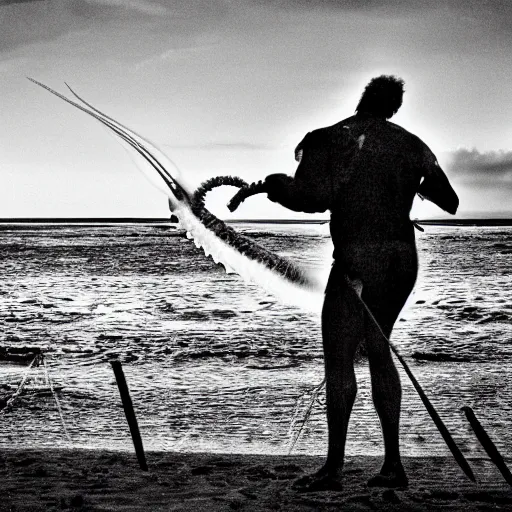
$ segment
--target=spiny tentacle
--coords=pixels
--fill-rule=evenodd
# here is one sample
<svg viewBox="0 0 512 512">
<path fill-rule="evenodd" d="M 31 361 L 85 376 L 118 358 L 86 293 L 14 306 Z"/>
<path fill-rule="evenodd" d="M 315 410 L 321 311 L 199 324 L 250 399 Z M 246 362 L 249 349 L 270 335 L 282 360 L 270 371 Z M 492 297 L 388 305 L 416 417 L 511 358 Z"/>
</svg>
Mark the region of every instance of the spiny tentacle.
<svg viewBox="0 0 512 512">
<path fill-rule="evenodd" d="M 195 192 L 192 201 L 192 211 L 201 221 L 207 228 L 213 231 L 224 241 L 235 248 L 242 254 L 261 263 L 290 280 L 302 284 L 310 284 L 308 279 L 304 272 L 294 264 L 286 259 L 275 254 L 256 243 L 251 239 L 237 232 L 212 214 L 205 208 L 204 203 L 206 194 L 214 188 L 219 187 L 224 185 L 240 187 L 241 191 L 247 190 L 251 196 L 255 193 L 256 187 L 249 186 L 245 181 L 240 178 L 231 176 L 222 176 L 212 178 L 203 183 Z"/>
<path fill-rule="evenodd" d="M 192 201 L 192 209 L 195 214 L 195 210 L 200 212 L 204 207 L 204 202 L 206 194 L 214 188 L 225 185 L 238 187 L 242 190 L 248 187 L 248 183 L 240 178 L 231 176 L 221 176 L 212 178 L 202 183 L 198 189 L 194 193 Z"/>
<path fill-rule="evenodd" d="M 232 198 L 228 204 L 228 209 L 233 213 L 240 205 L 247 198 L 257 194 L 267 192 L 265 182 L 259 181 L 251 184 L 244 188 L 241 188 Z"/>
</svg>

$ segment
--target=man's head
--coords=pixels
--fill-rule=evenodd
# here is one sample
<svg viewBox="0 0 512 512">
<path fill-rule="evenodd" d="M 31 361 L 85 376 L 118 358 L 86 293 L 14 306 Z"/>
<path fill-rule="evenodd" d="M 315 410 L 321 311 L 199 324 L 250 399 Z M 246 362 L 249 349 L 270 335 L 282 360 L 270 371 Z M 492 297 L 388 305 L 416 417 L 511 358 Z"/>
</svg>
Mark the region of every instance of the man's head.
<svg viewBox="0 0 512 512">
<path fill-rule="evenodd" d="M 371 80 L 366 87 L 357 106 L 356 111 L 359 114 L 368 114 L 389 119 L 397 112 L 401 105 L 404 91 L 404 81 L 394 76 L 386 75 L 382 75 Z"/>
</svg>

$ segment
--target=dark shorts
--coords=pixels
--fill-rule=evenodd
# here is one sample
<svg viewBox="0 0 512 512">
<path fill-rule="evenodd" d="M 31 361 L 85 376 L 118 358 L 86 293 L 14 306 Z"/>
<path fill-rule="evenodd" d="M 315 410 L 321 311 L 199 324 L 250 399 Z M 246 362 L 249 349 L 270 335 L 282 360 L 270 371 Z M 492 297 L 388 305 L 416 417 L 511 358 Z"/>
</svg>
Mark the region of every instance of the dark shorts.
<svg viewBox="0 0 512 512">
<path fill-rule="evenodd" d="M 337 251 L 337 259 L 334 261 L 325 292 L 327 301 L 330 295 L 338 292 L 340 287 L 348 286 L 346 279 L 361 281 L 363 286 L 362 291 L 362 298 L 368 306 L 383 328 L 389 332 L 405 303 L 414 286 L 417 276 L 418 267 L 416 249 L 414 244 L 398 241 L 391 241 L 386 243 L 374 244 L 351 244 L 346 246 L 343 251 Z"/>
</svg>

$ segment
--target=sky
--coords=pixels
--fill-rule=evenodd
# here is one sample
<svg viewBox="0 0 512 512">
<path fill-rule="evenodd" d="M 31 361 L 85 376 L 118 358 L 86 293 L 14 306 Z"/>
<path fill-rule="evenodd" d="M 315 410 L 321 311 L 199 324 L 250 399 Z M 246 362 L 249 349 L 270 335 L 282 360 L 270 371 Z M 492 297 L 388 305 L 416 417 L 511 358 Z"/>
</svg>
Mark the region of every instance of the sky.
<svg viewBox="0 0 512 512">
<path fill-rule="evenodd" d="M 177 164 L 183 177 L 194 186 L 217 175 L 235 175 L 252 182 L 276 172 L 295 173 L 294 148 L 308 131 L 337 122 L 352 115 L 366 83 L 374 76 L 390 73 L 404 78 L 406 86 L 403 106 L 391 120 L 423 139 L 436 155 L 460 197 L 459 218 L 512 216 L 512 1 L 448 0 L 437 2 L 418 0 L 185 0 L 0 0 L 0 108 L 3 126 L 0 141 L 0 217 L 169 217 L 166 198 L 140 172 L 141 161 L 98 123 L 29 82 L 29 76 L 66 94 L 65 81 L 93 104 L 155 143 Z M 211 193 L 207 204 L 220 218 L 303 218 L 259 196 L 247 200 L 234 215 L 223 206 L 236 190 L 227 188 Z M 411 217 L 427 218 L 448 216 L 434 205 L 417 200 Z"/>
</svg>

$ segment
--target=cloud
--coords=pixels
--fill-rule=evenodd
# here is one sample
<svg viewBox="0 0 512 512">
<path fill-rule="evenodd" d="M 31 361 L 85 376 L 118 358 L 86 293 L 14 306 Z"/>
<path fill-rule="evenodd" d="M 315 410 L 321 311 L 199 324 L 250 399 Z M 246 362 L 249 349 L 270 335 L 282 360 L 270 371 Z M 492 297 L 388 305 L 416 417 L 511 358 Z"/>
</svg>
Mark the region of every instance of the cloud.
<svg viewBox="0 0 512 512">
<path fill-rule="evenodd" d="M 430 0 L 318 0 L 249 0 L 249 3 L 271 7 L 272 6 L 291 10 L 296 9 L 307 9 L 307 10 L 324 8 L 328 9 L 365 11 L 378 10 L 394 10 L 398 9 L 406 11 L 415 10 L 430 10 L 438 8 L 435 3 Z M 481 12 L 494 12 L 502 14 L 511 11 L 509 0 L 495 0 L 492 2 L 481 2 L 481 0 L 445 0 L 442 4 L 443 9 L 447 8 Z"/>
<path fill-rule="evenodd" d="M 17 2 L 0 9 L 0 24 L 3 28 L 0 32 L 0 52 L 4 53 L 22 47 L 36 43 L 53 41 L 68 34 L 117 23 L 123 23 L 130 19 L 134 24 L 146 20 L 157 20 L 173 15 L 163 4 L 151 2 L 147 0 L 76 0 L 26 1 Z"/>
<path fill-rule="evenodd" d="M 145 0 L 89 0 L 89 3 L 93 3 L 106 6 L 115 7 L 120 7 L 126 9 L 134 10 L 145 14 L 157 16 L 170 13 L 164 5 Z"/>
<path fill-rule="evenodd" d="M 22 3 L 30 3 L 44 1 L 46 0 L 0 0 L 0 7 L 13 4 Z"/>
<path fill-rule="evenodd" d="M 512 151 L 501 150 L 497 151 L 481 152 L 474 148 L 473 149 L 461 148 L 449 154 L 449 162 L 447 170 L 453 178 L 459 181 L 472 182 L 478 182 L 483 184 L 508 183 L 512 184 Z"/>
<path fill-rule="evenodd" d="M 350 12 L 389 17 L 407 17 L 416 19 L 427 13 L 436 13 L 441 18 L 453 18 L 453 23 L 460 25 L 467 26 L 473 37 L 478 37 L 477 32 L 492 34 L 494 38 L 510 38 L 511 32 L 510 28 L 512 21 L 512 2 L 508 0 L 496 0 L 484 2 L 480 0 L 445 0 L 441 2 L 433 2 L 429 0 L 292 0 L 247 0 L 248 4 L 268 8 L 275 8 L 288 11 L 318 11 L 323 10 L 343 12 Z M 431 30 L 437 31 L 434 25 Z"/>
<path fill-rule="evenodd" d="M 178 45 L 174 47 L 168 48 L 161 52 L 143 59 L 135 64 L 134 69 L 138 71 L 148 67 L 160 65 L 162 62 L 170 60 L 187 59 L 194 58 L 194 56 L 212 48 L 218 44 L 221 38 L 216 37 L 212 37 L 208 34 L 199 34 L 199 35 L 183 42 L 181 46 Z"/>
<path fill-rule="evenodd" d="M 342 2 L 338 0 L 250 0 L 250 3 L 271 7 L 271 6 L 289 10 L 333 9 L 346 11 L 347 10 L 357 10 L 364 11 L 376 9 L 385 9 L 390 7 L 397 8 L 408 8 L 412 6 L 421 6 L 428 7 L 428 2 L 420 0 L 389 0 L 385 1 L 379 0 L 346 0 Z"/>
<path fill-rule="evenodd" d="M 185 149 L 215 151 L 219 150 L 224 151 L 272 151 L 286 149 L 286 145 L 282 143 L 275 143 L 253 142 L 242 140 L 217 140 L 219 141 L 203 142 L 198 142 L 187 144 L 160 144 L 164 147 L 172 149 Z"/>
<path fill-rule="evenodd" d="M 113 0 L 53 0 L 51 1 L 19 2 L 13 3 L 0 10 L 0 24 L 3 28 L 0 32 L 0 52 L 4 54 L 21 47 L 53 41 L 70 34 L 89 30 L 96 26 L 130 18 L 138 20 L 142 17 L 147 18 L 150 14 L 154 15 L 161 12 L 162 6 L 153 6 L 142 0 L 131 0 L 124 2 Z"/>
<path fill-rule="evenodd" d="M 73 34 L 90 32 L 95 36 L 105 34 L 112 40 L 112 47 L 119 40 L 138 43 L 121 54 L 129 53 L 136 46 L 135 60 L 161 54 L 174 45 L 167 42 L 179 41 L 178 47 L 190 47 L 190 42 L 182 43 L 180 38 L 194 37 L 205 32 L 210 32 L 217 22 L 225 17 L 232 7 L 222 0 L 190 0 L 186 2 L 158 0 L 37 0 L 9 5 L 0 9 L 0 58 L 11 58 L 10 53 L 16 49 L 53 42 Z M 154 42 L 158 37 L 162 43 L 156 44 L 154 50 L 140 51 L 140 47 L 147 38 Z"/>
<path fill-rule="evenodd" d="M 26 2 L 13 4 L 0 9 L 0 24 L 3 28 L 0 32 L 0 51 L 4 53 L 19 47 L 43 40 L 51 40 L 61 35 L 80 28 L 84 25 L 73 17 L 61 2 Z"/>
</svg>

